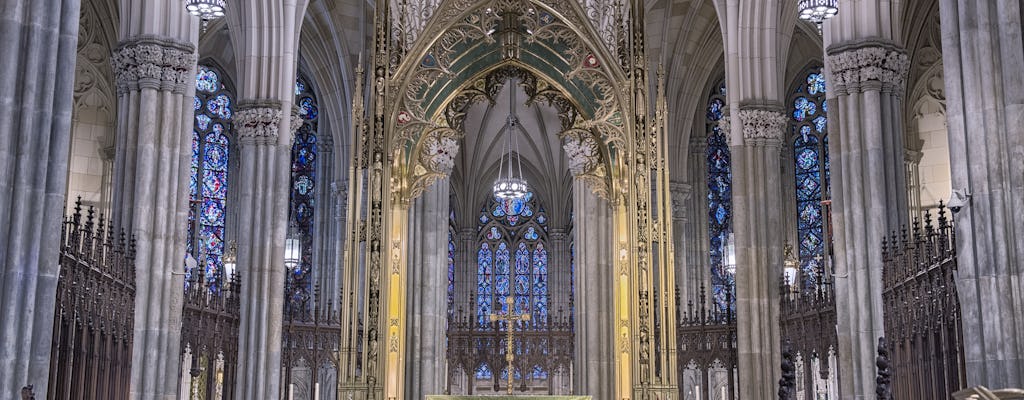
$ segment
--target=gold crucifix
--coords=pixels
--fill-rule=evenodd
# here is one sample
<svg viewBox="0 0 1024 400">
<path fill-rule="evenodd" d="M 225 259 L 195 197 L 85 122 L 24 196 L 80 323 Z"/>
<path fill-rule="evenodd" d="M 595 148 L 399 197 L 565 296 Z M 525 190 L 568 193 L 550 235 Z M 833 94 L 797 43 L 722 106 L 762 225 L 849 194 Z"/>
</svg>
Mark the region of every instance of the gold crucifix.
<svg viewBox="0 0 1024 400">
<path fill-rule="evenodd" d="M 507 339 L 506 360 L 508 364 L 507 383 L 507 391 L 509 395 L 513 395 L 514 373 L 514 368 L 513 364 L 514 358 L 514 352 L 513 335 L 514 329 L 512 323 L 515 321 L 530 321 L 530 314 L 514 314 L 514 297 L 508 296 L 505 301 L 508 306 L 508 312 L 504 314 L 491 314 L 489 319 L 493 322 L 501 320 L 508 322 L 506 331 L 507 333 Z"/>
</svg>

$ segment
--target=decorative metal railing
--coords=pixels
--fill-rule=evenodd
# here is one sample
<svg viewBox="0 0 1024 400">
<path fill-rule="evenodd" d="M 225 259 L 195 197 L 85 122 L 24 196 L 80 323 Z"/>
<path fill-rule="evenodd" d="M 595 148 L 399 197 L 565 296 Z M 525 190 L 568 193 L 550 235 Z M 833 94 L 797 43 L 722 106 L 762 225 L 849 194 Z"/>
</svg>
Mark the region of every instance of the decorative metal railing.
<svg viewBox="0 0 1024 400">
<path fill-rule="evenodd" d="M 736 397 L 738 384 L 736 371 L 738 355 L 737 344 L 737 326 L 734 312 L 731 307 L 723 308 L 707 304 L 705 288 L 701 286 L 698 305 L 689 300 L 685 306 L 681 305 L 678 287 L 676 291 L 677 311 L 677 336 L 680 391 L 680 399 L 730 399 Z M 727 291 L 725 304 L 732 304 L 732 293 Z"/>
<path fill-rule="evenodd" d="M 780 391 L 780 400 L 831 399 L 838 395 L 838 378 L 836 350 L 838 346 L 836 326 L 836 311 L 834 291 L 831 281 L 831 274 L 826 271 L 820 271 L 818 282 L 806 291 L 800 292 L 791 291 L 792 286 L 784 280 L 780 287 L 781 296 L 780 307 L 780 330 L 784 352 L 789 351 L 793 370 L 793 387 L 785 395 Z M 783 373 L 788 368 L 784 359 L 783 364 Z"/>
<path fill-rule="evenodd" d="M 60 273 L 58 280 L 55 317 L 50 362 L 51 375 L 47 395 L 49 399 L 73 398 L 115 400 L 128 398 L 132 349 L 135 284 L 135 241 L 121 232 L 115 232 L 101 214 L 98 218 L 92 206 L 83 214 L 80 198 L 70 215 L 64 218 L 61 238 Z M 23 395 L 32 393 L 30 387 Z"/>
<path fill-rule="evenodd" d="M 516 350 L 514 363 L 516 392 L 536 392 L 538 384 L 547 388 L 541 391 L 548 394 L 556 394 L 553 376 L 559 374 L 567 376 L 571 370 L 574 354 L 573 319 L 560 310 L 546 319 L 514 323 L 513 346 Z M 449 316 L 447 358 L 450 380 L 477 381 L 481 371 L 487 371 L 483 376 L 493 381 L 493 392 L 505 391 L 507 367 L 506 357 L 507 335 L 503 323 L 493 322 L 480 326 L 476 315 L 470 315 L 460 310 Z M 467 394 L 473 394 L 474 384 L 469 384 Z"/>
<path fill-rule="evenodd" d="M 915 220 L 909 232 L 906 228 L 883 241 L 883 301 L 885 336 L 888 343 L 888 360 L 891 366 L 891 395 L 897 399 L 928 399 L 949 398 L 950 394 L 965 387 L 965 377 L 960 307 L 954 277 L 957 265 L 953 224 L 941 202 L 937 211 L 937 219 L 928 211 L 923 222 Z"/>
<path fill-rule="evenodd" d="M 183 360 L 188 366 L 187 372 L 191 378 L 187 380 L 189 393 L 185 398 L 207 400 L 234 399 L 238 346 L 241 282 L 237 273 L 231 275 L 223 285 L 211 286 L 208 280 L 204 278 L 200 268 L 196 268 L 196 273 L 192 274 L 186 283 L 184 298 L 182 324 L 182 350 L 184 354 Z"/>
</svg>

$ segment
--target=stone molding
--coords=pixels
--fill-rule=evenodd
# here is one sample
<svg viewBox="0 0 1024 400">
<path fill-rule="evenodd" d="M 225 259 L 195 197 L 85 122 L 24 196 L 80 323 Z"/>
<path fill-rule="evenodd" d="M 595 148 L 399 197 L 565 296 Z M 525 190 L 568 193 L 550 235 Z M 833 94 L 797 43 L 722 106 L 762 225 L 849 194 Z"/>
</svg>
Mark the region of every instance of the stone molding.
<svg viewBox="0 0 1024 400">
<path fill-rule="evenodd" d="M 193 44 L 169 38 L 153 36 L 140 36 L 121 42 L 110 58 L 115 77 L 118 95 L 139 89 L 149 89 L 171 91 L 177 94 L 184 94 L 195 81 L 194 72 L 197 60 Z"/>
<path fill-rule="evenodd" d="M 787 124 L 786 115 L 780 111 L 764 109 L 740 109 L 739 115 L 743 128 L 744 143 L 755 144 L 762 142 L 769 144 L 781 145 Z"/>
<path fill-rule="evenodd" d="M 830 70 L 833 88 L 840 94 L 861 92 L 866 89 L 876 88 L 894 93 L 901 96 L 905 88 L 905 84 L 909 70 L 909 59 L 905 50 L 887 42 L 881 41 L 868 41 L 850 45 L 830 46 L 828 53 L 827 60 Z"/>
<path fill-rule="evenodd" d="M 279 102 L 269 101 L 262 101 L 258 102 L 246 102 L 240 103 L 234 117 L 233 124 L 241 144 L 276 144 L 278 139 L 279 127 L 283 112 Z"/>
</svg>

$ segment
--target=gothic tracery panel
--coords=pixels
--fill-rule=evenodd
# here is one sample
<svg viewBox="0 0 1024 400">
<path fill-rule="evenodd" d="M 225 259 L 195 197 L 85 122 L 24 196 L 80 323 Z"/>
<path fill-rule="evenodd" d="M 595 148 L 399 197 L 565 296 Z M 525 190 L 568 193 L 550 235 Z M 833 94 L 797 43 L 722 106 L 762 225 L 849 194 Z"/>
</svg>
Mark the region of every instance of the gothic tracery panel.
<svg viewBox="0 0 1024 400">
<path fill-rule="evenodd" d="M 287 295 L 290 304 L 301 304 L 310 298 L 312 290 L 312 270 L 315 200 L 317 185 L 317 133 L 319 110 L 316 97 L 306 79 L 300 76 L 296 78 L 294 91 L 302 124 L 296 132 L 291 153 L 290 218 L 291 233 L 299 243 L 298 259 L 288 266 L 287 283 L 290 291 Z"/>
<path fill-rule="evenodd" d="M 815 287 L 823 262 L 826 237 L 824 221 L 827 217 L 821 201 L 829 199 L 828 192 L 830 179 L 828 153 L 826 85 L 824 76 L 819 68 L 814 68 L 803 74 L 791 98 L 791 122 L 798 223 L 797 245 L 800 264 L 800 287 L 805 290 Z"/>
<path fill-rule="evenodd" d="M 735 278 L 729 264 L 732 260 L 728 246 L 732 232 L 731 222 L 732 218 L 732 189 L 731 156 L 729 148 L 728 133 L 719 126 L 725 116 L 726 105 L 725 100 L 726 89 L 723 81 L 714 88 L 708 99 L 705 116 L 707 125 L 707 145 L 706 150 L 708 197 L 708 231 L 710 243 L 709 252 L 711 271 L 711 295 L 715 306 L 722 310 L 733 305 L 735 301 L 729 299 L 728 293 L 734 293 Z"/>
</svg>

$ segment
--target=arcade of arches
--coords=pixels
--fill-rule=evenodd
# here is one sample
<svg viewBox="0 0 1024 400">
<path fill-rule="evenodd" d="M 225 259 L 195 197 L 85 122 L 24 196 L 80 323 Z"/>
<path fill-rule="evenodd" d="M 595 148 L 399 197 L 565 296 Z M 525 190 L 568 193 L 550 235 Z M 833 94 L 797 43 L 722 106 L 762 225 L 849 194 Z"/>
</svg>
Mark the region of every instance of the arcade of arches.
<svg viewBox="0 0 1024 400">
<path fill-rule="evenodd" d="M 296 0 L 227 0 L 225 17 L 200 21 L 178 0 L 10 0 L 3 6 L 0 81 L 0 242 L 0 397 L 58 399 L 422 399 L 429 395 L 586 395 L 596 399 L 853 399 L 1009 398 L 1024 380 L 1024 216 L 1024 137 L 1024 47 L 1021 4 L 1014 0 L 838 0 L 839 14 L 816 25 L 799 19 L 796 0 Z M 523 196 L 496 198 L 491 185 L 511 170 L 528 183 Z"/>
</svg>

